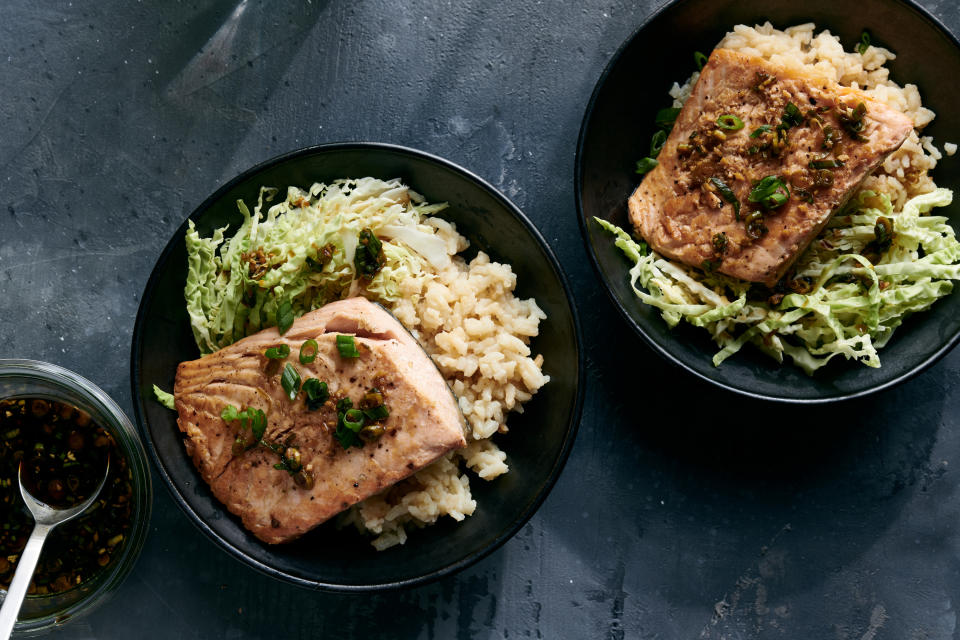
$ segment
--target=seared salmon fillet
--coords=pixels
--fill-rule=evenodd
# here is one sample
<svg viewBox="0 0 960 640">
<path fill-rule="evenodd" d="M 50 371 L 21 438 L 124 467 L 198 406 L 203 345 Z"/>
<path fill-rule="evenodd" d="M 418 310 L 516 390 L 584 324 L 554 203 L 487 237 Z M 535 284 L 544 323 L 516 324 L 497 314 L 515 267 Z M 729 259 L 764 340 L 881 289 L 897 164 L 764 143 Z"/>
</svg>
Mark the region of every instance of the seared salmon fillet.
<svg viewBox="0 0 960 640">
<path fill-rule="evenodd" d="M 334 302 L 301 317 L 281 336 L 276 328 L 267 329 L 199 359 L 179 364 L 174 391 L 179 428 L 185 436 L 186 450 L 214 494 L 255 536 L 268 543 L 288 543 L 350 506 L 402 480 L 448 452 L 466 445 L 464 420 L 453 395 L 434 363 L 402 325 L 381 307 L 360 297 Z M 337 438 L 338 402 L 348 397 L 356 409 L 372 389 L 378 390 L 389 415 L 376 421 L 361 445 L 345 449 Z M 305 390 L 291 401 L 280 380 L 286 364 L 294 366 L 303 381 L 313 377 L 327 384 L 328 400 L 309 409 Z M 261 440 L 254 442 L 239 420 L 226 421 L 221 413 L 227 408 L 262 410 L 267 424 Z M 359 357 L 343 357 L 337 345 L 337 335 L 352 336 Z M 300 359 L 301 347 L 308 339 L 317 341 L 316 358 L 305 364 Z M 267 348 L 289 346 L 289 356 L 273 359 L 266 357 Z"/>
<path fill-rule="evenodd" d="M 802 252 L 871 172 L 901 145 L 914 127 L 910 118 L 855 89 L 843 87 L 813 72 L 804 75 L 754 56 L 717 48 L 711 55 L 658 156 L 658 165 L 648 173 L 628 201 L 630 218 L 637 232 L 660 254 L 700 268 L 771 286 L 783 277 Z"/>
</svg>

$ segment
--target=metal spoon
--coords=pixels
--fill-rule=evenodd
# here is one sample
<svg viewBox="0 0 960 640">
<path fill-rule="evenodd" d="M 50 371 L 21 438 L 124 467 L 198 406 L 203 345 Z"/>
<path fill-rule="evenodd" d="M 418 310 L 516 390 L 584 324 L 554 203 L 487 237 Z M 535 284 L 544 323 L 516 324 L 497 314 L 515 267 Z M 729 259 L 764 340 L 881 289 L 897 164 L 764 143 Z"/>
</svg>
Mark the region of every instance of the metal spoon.
<svg viewBox="0 0 960 640">
<path fill-rule="evenodd" d="M 14 576 L 0 610 L 0 638 L 9 638 L 12 632 L 40 556 L 46 537 L 53 528 L 76 517 L 95 502 L 109 474 L 110 460 L 108 455 L 105 473 L 96 490 L 87 500 L 77 506 L 67 509 L 56 509 L 36 499 L 24 486 L 22 479 L 22 461 L 18 473 L 18 481 L 21 494 L 25 503 L 35 520 L 35 525 L 18 563 Z"/>
</svg>

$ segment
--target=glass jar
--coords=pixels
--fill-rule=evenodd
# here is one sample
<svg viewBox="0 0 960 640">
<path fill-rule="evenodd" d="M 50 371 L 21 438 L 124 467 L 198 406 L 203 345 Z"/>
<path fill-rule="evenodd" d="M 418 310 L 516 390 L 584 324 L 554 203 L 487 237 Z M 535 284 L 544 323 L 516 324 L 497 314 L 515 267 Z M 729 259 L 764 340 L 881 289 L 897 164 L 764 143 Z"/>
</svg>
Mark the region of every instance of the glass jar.
<svg viewBox="0 0 960 640">
<path fill-rule="evenodd" d="M 62 367 L 40 361 L 0 359 L 0 399 L 38 398 L 70 404 L 88 413 L 93 420 L 111 433 L 120 451 L 127 459 L 132 491 L 132 510 L 130 526 L 121 550 L 103 570 L 69 590 L 50 595 L 26 595 L 15 629 L 18 633 L 43 630 L 64 624 L 105 602 L 131 571 L 139 555 L 146 537 L 152 505 L 152 482 L 145 451 L 135 428 L 121 409 L 105 392 L 88 380 Z M 7 592 L 0 588 L 0 602 Z"/>
</svg>

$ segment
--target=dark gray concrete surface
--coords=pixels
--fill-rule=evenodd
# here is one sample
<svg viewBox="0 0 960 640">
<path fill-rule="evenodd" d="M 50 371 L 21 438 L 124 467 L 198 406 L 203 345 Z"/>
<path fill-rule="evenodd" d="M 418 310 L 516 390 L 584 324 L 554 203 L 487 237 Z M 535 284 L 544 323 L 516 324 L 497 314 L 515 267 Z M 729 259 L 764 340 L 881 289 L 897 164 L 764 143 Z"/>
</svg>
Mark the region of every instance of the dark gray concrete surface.
<svg viewBox="0 0 960 640">
<path fill-rule="evenodd" d="M 829 408 L 791 408 L 729 398 L 667 365 L 628 331 L 590 269 L 575 218 L 572 165 L 579 126 L 591 89 L 616 48 L 656 7 L 655 1 L 365 1 L 227 2 L 6 0 L 0 21 L 0 355 L 56 362 L 94 380 L 132 414 L 128 368 L 131 333 L 141 291 L 162 247 L 186 215 L 222 183 L 249 166 L 290 149 L 326 141 L 375 140 L 415 146 L 462 164 L 492 182 L 524 210 L 549 240 L 568 272 L 582 317 L 588 354 L 587 393 L 580 433 L 563 476 L 537 515 L 500 550 L 466 571 L 425 587 L 380 595 L 346 596 L 310 592 L 269 579 L 239 564 L 196 530 L 157 481 L 152 526 L 142 557 L 123 587 L 105 607 L 53 634 L 62 638 L 639 638 L 730 638 L 942 639 L 959 637 L 955 598 L 960 597 L 960 432 L 960 350 L 890 393 Z M 923 4 L 954 31 L 960 31 L 960 6 L 950 0 L 925 0 Z M 732 407 L 746 418 L 737 429 L 716 428 L 709 407 Z M 635 365 L 647 395 L 638 401 L 624 368 Z"/>
</svg>

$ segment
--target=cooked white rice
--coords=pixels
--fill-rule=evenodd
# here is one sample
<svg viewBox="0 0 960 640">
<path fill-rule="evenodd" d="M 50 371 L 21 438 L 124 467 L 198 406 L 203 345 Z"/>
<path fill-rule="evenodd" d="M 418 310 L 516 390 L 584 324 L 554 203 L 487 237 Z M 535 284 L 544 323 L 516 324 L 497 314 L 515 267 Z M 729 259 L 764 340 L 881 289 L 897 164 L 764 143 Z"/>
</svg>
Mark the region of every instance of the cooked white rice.
<svg viewBox="0 0 960 640">
<path fill-rule="evenodd" d="M 432 524 L 443 515 L 461 521 L 478 507 L 470 492 L 470 481 L 460 464 L 487 481 L 508 472 L 506 456 L 490 438 L 506 431 L 509 412 L 522 412 L 522 404 L 550 379 L 542 371 L 543 357 L 530 353 L 529 340 L 538 334 L 539 322 L 547 317 L 533 299 L 522 300 L 512 295 L 517 281 L 510 265 L 493 262 L 481 251 L 469 264 L 456 255 L 447 269 L 405 279 L 401 285 L 401 299 L 390 308 L 400 321 L 417 336 L 453 389 L 471 431 L 467 447 L 449 454 L 405 481 L 352 507 L 341 519 L 377 536 L 372 543 L 381 550 L 406 541 L 405 527 Z M 467 242 L 450 223 L 436 218 L 428 220 L 445 240 L 451 255 L 466 249 Z"/>
<path fill-rule="evenodd" d="M 873 98 L 901 111 L 913 120 L 915 129 L 900 148 L 886 159 L 881 168 L 866 180 L 861 188 L 889 194 L 895 212 L 901 210 L 905 202 L 913 196 L 932 191 L 937 187 L 928 174 L 942 156 L 930 137 L 916 133 L 933 120 L 934 112 L 922 106 L 919 90 L 912 84 L 900 85 L 889 79 L 889 71 L 884 65 L 897 56 L 889 50 L 871 45 L 862 53 L 845 51 L 839 39 L 827 30 L 815 34 L 815 24 L 807 23 L 779 30 L 768 23 L 754 27 L 738 25 L 716 46 L 764 58 L 786 67 L 809 72 L 814 69 L 838 84 L 863 90 Z M 700 73 L 695 73 L 682 85 L 676 83 L 670 91 L 675 107 L 680 107 L 688 96 Z"/>
</svg>

